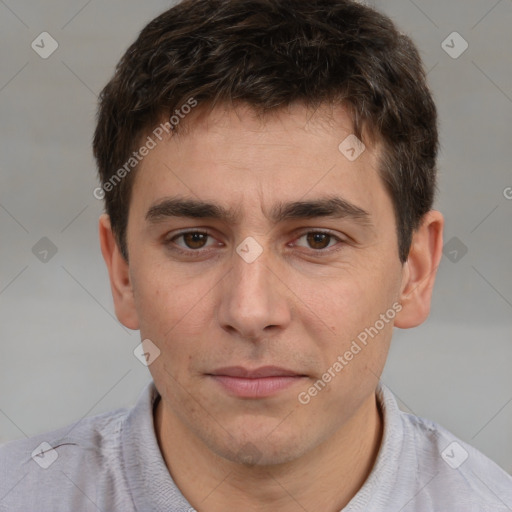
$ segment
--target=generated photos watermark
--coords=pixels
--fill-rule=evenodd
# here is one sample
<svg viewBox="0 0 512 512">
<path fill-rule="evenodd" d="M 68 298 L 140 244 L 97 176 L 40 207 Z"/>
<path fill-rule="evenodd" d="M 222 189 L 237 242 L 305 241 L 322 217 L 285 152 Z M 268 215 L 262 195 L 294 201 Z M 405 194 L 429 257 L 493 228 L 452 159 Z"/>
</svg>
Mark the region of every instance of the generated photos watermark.
<svg viewBox="0 0 512 512">
<path fill-rule="evenodd" d="M 361 352 L 363 348 L 367 346 L 370 337 L 372 339 L 380 333 L 389 322 L 395 318 L 396 314 L 402 310 L 402 306 L 399 302 L 395 302 L 386 312 L 381 314 L 378 320 L 371 326 L 366 328 L 357 335 L 357 339 L 352 340 L 349 349 L 345 351 L 343 355 L 339 355 L 336 360 L 316 382 L 305 391 L 299 393 L 297 397 L 299 402 L 303 405 L 309 404 L 312 398 L 316 396 L 344 369 L 355 356 Z"/>
<path fill-rule="evenodd" d="M 179 108 L 175 110 L 168 121 L 161 123 L 152 131 L 152 135 L 148 136 L 144 144 L 138 150 L 133 152 L 126 162 L 101 186 L 94 189 L 93 194 L 96 199 L 102 200 L 107 192 L 111 192 L 137 165 L 146 156 L 157 146 L 158 142 L 162 141 L 164 133 L 169 135 L 186 115 L 190 113 L 198 104 L 197 100 L 191 97 Z"/>
</svg>

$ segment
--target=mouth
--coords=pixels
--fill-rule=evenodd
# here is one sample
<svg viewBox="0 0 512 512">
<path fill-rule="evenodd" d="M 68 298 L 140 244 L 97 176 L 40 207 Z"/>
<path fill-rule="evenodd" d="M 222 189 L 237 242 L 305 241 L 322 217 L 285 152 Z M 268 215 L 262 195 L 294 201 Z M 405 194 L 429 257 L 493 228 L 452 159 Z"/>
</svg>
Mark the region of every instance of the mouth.
<svg viewBox="0 0 512 512">
<path fill-rule="evenodd" d="M 268 366 L 252 369 L 237 366 L 218 369 L 206 375 L 220 385 L 228 394 L 242 398 L 262 398 L 269 397 L 283 391 L 293 385 L 303 381 L 308 376 L 288 369 L 272 366 Z"/>
</svg>

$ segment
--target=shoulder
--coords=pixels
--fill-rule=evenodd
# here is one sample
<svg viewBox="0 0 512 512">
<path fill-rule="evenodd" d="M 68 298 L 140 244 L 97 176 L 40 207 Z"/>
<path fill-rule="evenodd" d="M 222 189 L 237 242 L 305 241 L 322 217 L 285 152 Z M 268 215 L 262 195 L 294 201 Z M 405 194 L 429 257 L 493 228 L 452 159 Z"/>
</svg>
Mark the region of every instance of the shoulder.
<svg viewBox="0 0 512 512">
<path fill-rule="evenodd" d="M 376 391 L 377 401 L 383 417 L 383 437 L 377 459 L 371 472 L 363 486 L 345 510 L 349 512 L 363 510 L 370 512 L 381 512 L 385 510 L 399 510 L 403 512 L 436 512 L 440 511 L 461 512 L 510 512 L 512 508 L 512 477 L 496 464 L 476 449 L 433 421 L 401 411 L 392 392 L 381 381 Z"/>
<path fill-rule="evenodd" d="M 421 483 L 422 487 L 417 498 L 433 505 L 432 510 L 448 507 L 452 510 L 477 511 L 481 512 L 490 511 L 496 512 L 512 509 L 512 476 L 475 448 L 457 437 L 442 426 L 430 420 L 410 414 L 400 412 L 404 435 L 404 451 L 402 461 L 408 461 L 411 469 L 417 468 L 418 475 L 422 475 Z"/>
<path fill-rule="evenodd" d="M 121 458 L 121 449 L 120 434 L 129 409 L 118 409 L 107 413 L 82 419 L 66 427 L 29 438 L 10 442 L 0 446 L 0 510 L 69 510 L 72 505 L 81 503 L 85 495 L 96 496 L 100 485 L 117 473 L 116 468 Z"/>
</svg>

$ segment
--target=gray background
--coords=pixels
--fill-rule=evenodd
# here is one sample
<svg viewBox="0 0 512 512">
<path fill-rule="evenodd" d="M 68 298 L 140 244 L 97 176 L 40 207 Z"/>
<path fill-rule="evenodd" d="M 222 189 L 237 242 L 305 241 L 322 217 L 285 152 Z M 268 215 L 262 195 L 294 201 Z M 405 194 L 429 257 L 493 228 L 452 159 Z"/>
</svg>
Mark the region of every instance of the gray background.
<svg viewBox="0 0 512 512">
<path fill-rule="evenodd" d="M 26 1 L 0 0 L 0 231 L 0 317 L 1 339 L 0 378 L 0 442 L 32 435 L 70 423 L 82 417 L 133 404 L 150 375 L 131 352 L 139 344 L 139 333 L 126 330 L 115 318 L 108 281 L 97 238 L 97 220 L 103 205 L 91 195 L 97 184 L 91 146 L 97 95 L 110 76 L 120 56 L 147 22 L 172 4 L 164 1 Z M 440 158 L 440 192 L 436 205 L 446 216 L 445 243 L 450 242 L 439 270 L 430 318 L 422 327 L 406 331 L 397 329 L 383 380 L 399 397 L 402 408 L 437 421 L 512 472 L 512 271 L 512 203 L 503 192 L 512 185 L 512 137 L 512 0 L 455 0 L 449 1 L 393 0 L 370 2 L 391 16 L 404 32 L 412 36 L 420 48 L 439 109 L 442 146 Z M 48 31 L 60 46 L 48 59 L 42 59 L 30 46 L 42 31 Z M 469 48 L 455 60 L 440 45 L 455 30 L 469 43 Z M 42 237 L 50 238 L 58 251 L 44 263 L 31 250 Z M 448 44 L 460 49 L 458 41 Z"/>
</svg>

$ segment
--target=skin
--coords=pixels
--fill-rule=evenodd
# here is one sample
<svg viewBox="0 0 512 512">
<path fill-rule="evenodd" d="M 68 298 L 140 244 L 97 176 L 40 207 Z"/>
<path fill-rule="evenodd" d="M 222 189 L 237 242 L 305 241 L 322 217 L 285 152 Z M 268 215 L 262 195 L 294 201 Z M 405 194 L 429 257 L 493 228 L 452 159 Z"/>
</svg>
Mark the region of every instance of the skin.
<svg viewBox="0 0 512 512">
<path fill-rule="evenodd" d="M 298 104 L 259 119 L 249 107 L 225 108 L 218 106 L 207 114 L 198 108 L 183 121 L 189 128 L 159 143 L 142 161 L 134 180 L 127 232 L 129 264 L 121 256 L 110 227 L 108 216 L 102 215 L 99 226 L 102 251 L 108 267 L 117 317 L 129 329 L 140 329 L 142 339 L 151 339 L 162 353 L 148 368 L 162 397 L 155 411 L 155 431 L 166 463 L 175 482 L 192 505 L 200 512 L 281 510 L 340 511 L 358 491 L 371 471 L 380 446 L 383 424 L 374 393 L 388 353 L 393 327 L 410 328 L 421 324 L 429 314 L 432 289 L 442 250 L 443 216 L 432 209 L 414 235 L 408 261 L 402 265 L 399 258 L 393 206 L 376 170 L 381 147 L 375 142 L 351 163 L 337 147 L 351 132 L 351 119 L 342 107 L 312 111 Z M 305 376 L 269 398 L 248 399 L 231 395 L 207 373 L 226 366 L 241 366 L 252 369 L 273 364 Z M 370 226 L 351 218 L 288 219 L 275 224 L 267 215 L 276 203 L 321 198 L 335 194 L 369 212 Z M 216 202 L 237 212 L 232 222 L 207 218 L 162 217 L 150 223 L 145 216 L 152 205 L 172 196 Z M 357 335 L 378 320 L 396 302 L 403 309 L 305 406 L 298 401 L 298 394 L 309 389 L 346 352 Z M 235 250 L 248 235 L 254 238 L 264 250 L 254 262 L 248 264 Z M 184 237 L 171 239 L 181 230 L 207 229 L 213 237 L 188 247 Z M 313 246 L 306 233 L 327 230 L 335 236 Z M 180 247 L 189 253 L 182 255 L 172 248 Z"/>
</svg>

